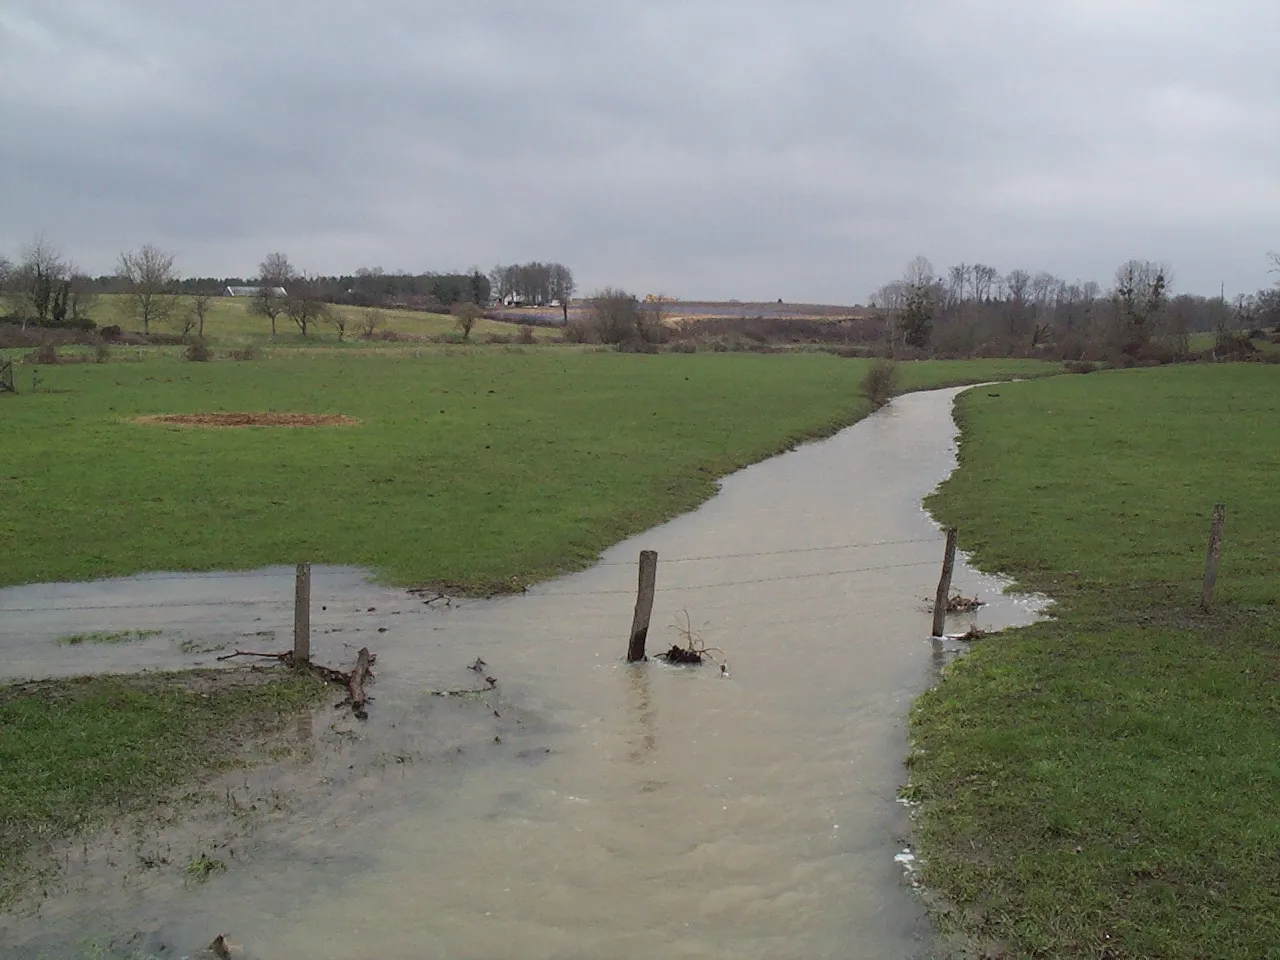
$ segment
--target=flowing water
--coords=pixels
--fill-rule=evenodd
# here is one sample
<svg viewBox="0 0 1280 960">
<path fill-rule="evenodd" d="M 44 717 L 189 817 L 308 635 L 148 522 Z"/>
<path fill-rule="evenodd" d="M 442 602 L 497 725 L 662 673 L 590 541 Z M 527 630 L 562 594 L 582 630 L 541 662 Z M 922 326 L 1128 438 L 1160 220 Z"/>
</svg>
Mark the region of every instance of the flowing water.
<svg viewBox="0 0 1280 960">
<path fill-rule="evenodd" d="M 0 939 L 31 954 L 92 933 L 141 932 L 145 948 L 179 956 L 224 930 L 252 957 L 273 960 L 340 958 L 877 958 L 930 956 L 935 948 L 924 912 L 899 863 L 910 825 L 895 795 L 904 778 L 905 715 L 955 645 L 930 640 L 927 601 L 935 588 L 943 541 L 920 502 L 954 465 L 953 390 L 908 395 L 842 433 L 734 474 L 703 508 L 610 549 L 597 567 L 504 600 L 444 605 L 366 583 L 358 570 L 316 571 L 313 654 L 319 663 L 350 663 L 354 647 L 367 644 L 378 653 L 378 679 L 367 724 L 328 710 L 296 731 L 301 759 L 240 775 L 222 786 L 237 818 L 180 816 L 145 837 L 114 834 L 67 854 L 63 882 L 35 909 L 0 919 Z M 283 650 L 290 632 L 292 571 L 214 577 L 156 576 L 0 591 L 0 672 L 28 676 L 186 666 L 211 660 L 217 646 Z M 680 618 L 727 659 L 728 670 L 623 663 L 640 548 L 660 554 L 651 654 L 681 638 L 670 625 Z M 1038 606 L 961 563 L 954 585 L 989 602 L 978 613 L 948 624 L 955 631 L 1030 622 Z M 174 873 L 183 856 L 214 848 L 231 868 L 204 884 L 184 883 Z M 163 631 L 128 644 L 59 646 L 56 637 L 121 628 Z M 498 678 L 497 690 L 473 696 L 434 696 L 432 690 L 485 688 L 484 674 Z M 138 867 L 167 859 L 175 870 Z M 484 675 L 466 669 L 481 656 Z"/>
</svg>

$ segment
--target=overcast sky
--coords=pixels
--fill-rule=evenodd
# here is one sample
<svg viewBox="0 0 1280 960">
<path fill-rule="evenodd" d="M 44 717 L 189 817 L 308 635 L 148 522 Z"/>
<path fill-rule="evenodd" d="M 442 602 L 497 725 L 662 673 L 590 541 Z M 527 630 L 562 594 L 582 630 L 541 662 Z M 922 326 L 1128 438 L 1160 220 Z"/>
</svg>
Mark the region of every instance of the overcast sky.
<svg viewBox="0 0 1280 960">
<path fill-rule="evenodd" d="M 306 270 L 333 274 L 373 265 L 421 272 L 531 259 L 557 259 L 574 268 L 584 293 L 604 284 L 687 297 L 859 303 L 919 253 L 941 267 L 963 260 L 1105 280 L 1130 256 L 1170 262 L 1180 291 L 1254 290 L 1269 282 L 1265 252 L 1280 248 L 1280 2 L 1268 0 L 288 0 L 0 0 L 0 252 L 13 257 L 39 231 L 92 273 L 111 271 L 119 250 L 151 241 L 173 249 L 184 274 L 251 275 L 265 252 L 281 249 Z"/>
</svg>

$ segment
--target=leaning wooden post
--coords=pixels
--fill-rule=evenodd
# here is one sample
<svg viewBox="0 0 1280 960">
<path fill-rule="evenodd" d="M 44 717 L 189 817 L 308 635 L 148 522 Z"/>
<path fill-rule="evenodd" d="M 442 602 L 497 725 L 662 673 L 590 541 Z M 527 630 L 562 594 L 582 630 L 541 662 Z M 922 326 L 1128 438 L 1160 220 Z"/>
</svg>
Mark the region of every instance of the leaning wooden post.
<svg viewBox="0 0 1280 960">
<path fill-rule="evenodd" d="M 656 551 L 645 550 L 640 553 L 638 592 L 630 635 L 627 657 L 628 663 L 646 660 L 646 642 L 655 595 L 657 563 L 658 556 Z"/>
<path fill-rule="evenodd" d="M 1211 607 L 1221 553 L 1221 546 L 1225 520 L 1225 504 L 1219 503 L 1214 506 L 1213 512 L 1210 538 L 1202 592 L 1201 607 L 1203 612 L 1208 613 Z"/>
<path fill-rule="evenodd" d="M 944 559 L 941 575 L 937 590 L 933 613 L 932 636 L 939 637 L 944 636 L 945 619 L 950 597 L 950 591 L 954 568 L 954 564 L 957 544 L 957 529 L 948 527 Z"/>
<path fill-rule="evenodd" d="M 296 568 L 295 589 L 295 611 L 293 656 L 295 663 L 305 664 L 310 662 L 310 592 L 311 568 L 309 563 L 299 563 Z"/>
</svg>

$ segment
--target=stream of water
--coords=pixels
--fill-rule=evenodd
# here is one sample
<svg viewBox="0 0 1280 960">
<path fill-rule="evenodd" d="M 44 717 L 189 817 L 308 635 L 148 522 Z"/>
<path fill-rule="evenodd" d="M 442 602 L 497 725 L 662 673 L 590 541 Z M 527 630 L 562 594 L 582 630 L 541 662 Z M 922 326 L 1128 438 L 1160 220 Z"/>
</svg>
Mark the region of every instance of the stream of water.
<svg viewBox="0 0 1280 960">
<path fill-rule="evenodd" d="M 920 502 L 954 466 L 953 390 L 907 395 L 846 431 L 732 475 L 703 508 L 610 549 L 597 566 L 512 598 L 447 606 L 368 583 L 357 569 L 316 570 L 313 650 L 316 661 L 343 665 L 361 644 L 378 652 L 376 698 L 366 725 L 329 710 L 298 728 L 299 759 L 229 778 L 224 801 L 238 811 L 256 806 L 229 831 L 223 815 L 185 816 L 144 837 L 112 835 L 67 855 L 62 882 L 36 907 L 0 919 L 0 940 L 30 956 L 94 933 L 139 932 L 138 944 L 159 954 L 183 956 L 221 931 L 259 960 L 570 958 L 907 958 L 933 955 L 932 931 L 899 861 L 910 827 L 900 802 L 907 711 L 955 645 L 930 640 L 927 604 L 936 584 L 943 540 Z M 292 570 L 219 577 L 148 576 L 87 584 L 0 590 L 0 671 L 13 677 L 179 667 L 210 661 L 217 647 L 286 648 L 290 631 Z M 680 639 L 672 624 L 684 620 L 727 659 L 728 670 L 623 663 L 640 548 L 660 555 L 651 654 Z M 1003 584 L 960 563 L 955 588 L 989 602 L 949 627 L 994 629 L 1035 619 L 1035 599 L 1002 595 Z M 230 869 L 200 885 L 137 864 L 216 848 Z M 162 631 L 127 644 L 60 646 L 53 641 L 72 633 L 124 629 Z M 472 697 L 439 697 L 431 691 L 484 687 L 483 676 L 466 669 L 479 656 L 498 689 Z"/>
</svg>

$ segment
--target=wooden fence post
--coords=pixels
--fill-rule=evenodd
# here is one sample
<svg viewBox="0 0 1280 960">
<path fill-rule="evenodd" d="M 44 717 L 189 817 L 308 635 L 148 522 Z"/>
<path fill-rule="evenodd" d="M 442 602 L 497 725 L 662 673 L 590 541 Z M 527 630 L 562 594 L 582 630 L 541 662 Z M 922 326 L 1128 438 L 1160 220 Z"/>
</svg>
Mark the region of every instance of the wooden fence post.
<svg viewBox="0 0 1280 960">
<path fill-rule="evenodd" d="M 950 593 L 957 543 L 957 528 L 948 528 L 943 566 L 937 590 L 933 612 L 932 636 L 939 637 L 944 635 L 946 613 L 950 598 Z"/>
<path fill-rule="evenodd" d="M 1214 506 L 1208 551 L 1202 591 L 1201 608 L 1204 613 L 1210 612 L 1221 553 L 1222 538 L 1226 511 L 1225 504 L 1219 503 Z"/>
<path fill-rule="evenodd" d="M 295 663 L 305 664 L 310 662 L 310 602 L 311 568 L 310 563 L 299 563 L 296 568 L 295 589 L 295 614 L 293 655 Z"/>
<path fill-rule="evenodd" d="M 656 551 L 645 550 L 640 553 L 638 592 L 630 635 L 627 656 L 627 662 L 637 662 L 646 659 L 646 642 L 655 595 L 657 563 L 658 556 Z"/>
</svg>

